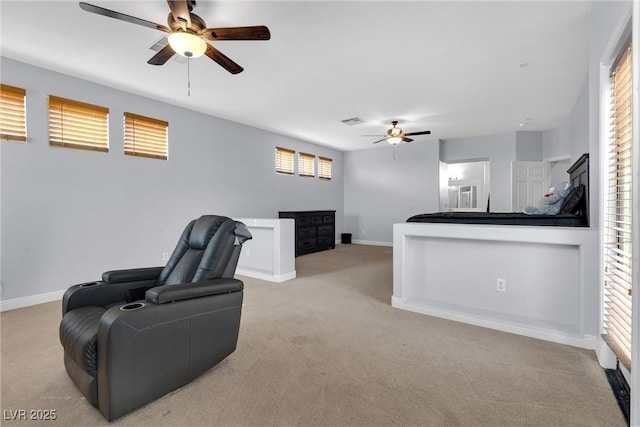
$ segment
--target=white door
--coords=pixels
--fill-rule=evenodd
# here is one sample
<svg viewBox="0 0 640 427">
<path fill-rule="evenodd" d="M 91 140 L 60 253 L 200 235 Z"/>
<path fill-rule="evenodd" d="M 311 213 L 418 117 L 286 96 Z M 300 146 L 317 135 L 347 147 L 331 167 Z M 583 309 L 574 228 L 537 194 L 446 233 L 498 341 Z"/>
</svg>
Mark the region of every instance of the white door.
<svg viewBox="0 0 640 427">
<path fill-rule="evenodd" d="M 536 206 L 537 202 L 546 194 L 550 184 L 550 168 L 548 162 L 511 162 L 512 193 L 512 212 L 521 212 L 525 206 Z"/>
</svg>

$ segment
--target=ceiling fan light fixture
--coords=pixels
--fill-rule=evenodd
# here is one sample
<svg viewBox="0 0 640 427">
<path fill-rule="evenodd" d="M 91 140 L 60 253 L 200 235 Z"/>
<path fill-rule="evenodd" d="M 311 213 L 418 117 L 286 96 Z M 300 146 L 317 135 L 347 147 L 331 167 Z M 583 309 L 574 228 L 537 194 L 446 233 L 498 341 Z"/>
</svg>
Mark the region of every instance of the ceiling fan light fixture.
<svg viewBox="0 0 640 427">
<path fill-rule="evenodd" d="M 207 45 L 206 42 L 199 37 L 187 32 L 180 31 L 172 33 L 168 37 L 168 42 L 172 49 L 179 55 L 189 58 L 196 58 L 201 56 L 205 53 Z"/>
<path fill-rule="evenodd" d="M 396 145 L 402 142 L 403 138 L 399 136 L 392 136 L 386 139 L 389 144 Z"/>
</svg>

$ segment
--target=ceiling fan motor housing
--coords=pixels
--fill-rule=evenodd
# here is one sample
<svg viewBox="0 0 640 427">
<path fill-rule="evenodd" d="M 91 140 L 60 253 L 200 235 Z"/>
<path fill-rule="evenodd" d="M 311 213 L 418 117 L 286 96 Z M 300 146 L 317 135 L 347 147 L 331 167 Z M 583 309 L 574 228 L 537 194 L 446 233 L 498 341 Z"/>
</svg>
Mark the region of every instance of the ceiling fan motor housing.
<svg viewBox="0 0 640 427">
<path fill-rule="evenodd" d="M 191 25 L 187 27 L 186 31 L 194 33 L 197 36 L 206 26 L 205 21 L 196 14 L 190 13 L 191 21 Z M 175 20 L 172 13 L 169 13 L 167 18 L 168 26 L 174 31 L 182 31 L 183 29 L 182 23 Z"/>
<path fill-rule="evenodd" d="M 391 137 L 400 136 L 402 133 L 402 129 L 399 128 L 394 126 L 390 129 L 387 130 L 387 136 Z"/>
</svg>

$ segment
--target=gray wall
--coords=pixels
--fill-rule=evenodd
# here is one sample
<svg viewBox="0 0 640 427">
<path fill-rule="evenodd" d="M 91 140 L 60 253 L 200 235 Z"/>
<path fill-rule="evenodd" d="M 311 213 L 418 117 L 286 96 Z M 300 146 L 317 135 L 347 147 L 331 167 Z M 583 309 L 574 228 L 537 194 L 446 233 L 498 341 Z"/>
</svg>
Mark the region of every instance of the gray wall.
<svg viewBox="0 0 640 427">
<path fill-rule="evenodd" d="M 543 133 L 538 131 L 516 131 L 516 161 L 542 161 L 543 149 Z"/>
<path fill-rule="evenodd" d="M 342 152 L 201 114 L 11 60 L 3 57 L 1 62 L 2 82 L 25 88 L 27 92 L 28 144 L 0 141 L 1 177 L 1 278 L 3 300 L 62 290 L 74 283 L 97 279 L 102 271 L 118 268 L 163 265 L 162 253 L 172 251 L 182 230 L 189 220 L 208 213 L 237 217 L 276 218 L 279 210 L 336 209 L 337 235 L 342 230 L 343 206 L 343 156 Z M 49 93 L 110 108 L 110 151 L 106 153 L 61 148 L 49 146 L 47 122 Z M 123 155 L 122 118 L 124 110 L 169 121 L 169 161 L 164 161 Z M 274 172 L 274 149 L 275 145 L 333 158 L 333 179 L 328 181 L 304 177 L 279 175 Z"/>
<path fill-rule="evenodd" d="M 583 153 L 589 152 L 589 89 L 588 82 L 585 82 L 570 116 L 563 120 L 556 128 L 545 130 L 542 134 L 542 155 L 544 160 L 552 159 L 565 158 L 572 159 L 571 163 L 578 159 Z"/>
<path fill-rule="evenodd" d="M 410 144 L 401 144 L 395 147 L 387 145 L 370 149 L 344 153 L 344 178 L 345 182 L 344 195 L 344 231 L 353 234 L 353 240 L 361 242 L 391 244 L 393 237 L 393 223 L 404 222 L 409 217 L 418 213 L 438 211 L 439 174 L 438 165 L 438 142 L 417 140 Z"/>
<path fill-rule="evenodd" d="M 589 145 L 589 95 L 587 82 L 585 82 L 570 116 L 566 118 L 555 128 L 543 131 L 542 134 L 542 156 L 543 160 L 551 162 L 551 184 L 563 181 L 568 181 L 569 177 L 567 170 L 583 153 L 590 152 Z"/>
<path fill-rule="evenodd" d="M 562 158 L 569 158 L 571 155 L 571 144 L 572 138 L 570 126 L 571 125 L 571 121 L 569 117 L 562 120 L 558 127 L 543 131 L 543 160 Z"/>
</svg>

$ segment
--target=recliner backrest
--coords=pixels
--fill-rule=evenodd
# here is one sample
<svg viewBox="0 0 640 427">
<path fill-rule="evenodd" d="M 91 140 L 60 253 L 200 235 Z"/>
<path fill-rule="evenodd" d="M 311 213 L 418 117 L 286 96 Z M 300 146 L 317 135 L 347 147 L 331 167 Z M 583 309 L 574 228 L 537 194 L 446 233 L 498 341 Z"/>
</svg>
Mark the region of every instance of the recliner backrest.
<svg viewBox="0 0 640 427">
<path fill-rule="evenodd" d="M 236 245 L 238 242 L 235 232 L 237 225 L 241 224 L 227 217 L 214 215 L 204 215 L 188 224 L 181 236 L 178 244 L 160 275 L 158 284 L 163 285 L 197 282 L 217 278 L 232 277 L 235 270 L 235 264 L 230 268 L 229 263 L 237 262 L 240 244 Z"/>
</svg>

